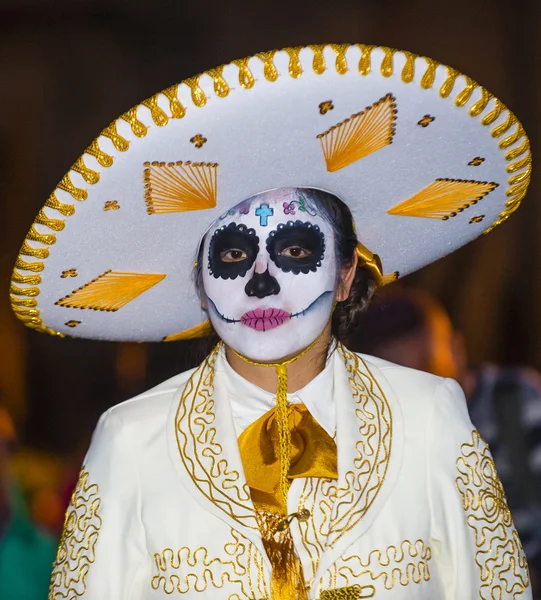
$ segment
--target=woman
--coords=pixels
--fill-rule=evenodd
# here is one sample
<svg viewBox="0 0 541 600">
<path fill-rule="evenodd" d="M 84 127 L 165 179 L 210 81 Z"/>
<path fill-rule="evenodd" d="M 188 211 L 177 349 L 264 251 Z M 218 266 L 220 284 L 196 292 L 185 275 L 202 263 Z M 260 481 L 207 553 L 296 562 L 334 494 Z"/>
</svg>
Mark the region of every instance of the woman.
<svg viewBox="0 0 541 600">
<path fill-rule="evenodd" d="M 73 496 L 51 583 L 50 598 L 149 599 L 184 594 L 191 598 L 258 599 L 331 598 L 531 598 L 526 561 L 488 449 L 470 423 L 462 392 L 455 382 L 351 353 L 340 344 L 377 287 L 445 254 L 508 217 L 525 193 L 530 167 L 527 139 L 513 114 L 470 80 L 428 59 L 383 48 L 330 45 L 268 53 L 207 72 L 144 102 L 107 128 L 60 183 L 27 238 L 21 254 L 37 257 L 49 242 L 42 227 L 54 227 L 50 210 L 74 214 L 57 237 L 40 280 L 14 274 L 13 302 L 20 316 L 37 329 L 109 339 L 173 340 L 216 332 L 221 341 L 197 369 L 177 376 L 146 393 L 109 410 L 100 420 Z M 482 215 L 462 213 L 488 196 Z M 18 269 L 39 267 L 20 256 Z M 199 299 L 188 277 L 194 269 Z M 197 242 L 199 246 L 195 266 L 189 257 Z M 74 289 L 71 277 L 81 277 L 84 284 Z M 87 202 L 68 205 L 68 195 Z M 40 304 L 21 303 L 40 294 Z"/>
</svg>

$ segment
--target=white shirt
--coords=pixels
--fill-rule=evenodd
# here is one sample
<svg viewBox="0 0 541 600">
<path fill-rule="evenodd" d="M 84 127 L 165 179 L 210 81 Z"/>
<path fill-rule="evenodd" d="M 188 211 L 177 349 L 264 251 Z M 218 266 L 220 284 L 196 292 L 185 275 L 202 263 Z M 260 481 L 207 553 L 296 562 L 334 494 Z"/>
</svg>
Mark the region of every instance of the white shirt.
<svg viewBox="0 0 541 600">
<path fill-rule="evenodd" d="M 223 347 L 215 366 L 227 388 L 227 393 L 230 403 L 235 430 L 238 436 L 251 424 L 276 405 L 276 394 L 267 391 L 248 381 L 234 371 L 227 361 Z M 297 403 L 302 403 L 316 420 L 331 437 L 335 437 L 336 427 L 336 419 L 334 399 L 333 372 L 333 361 L 328 359 L 325 368 L 311 381 L 307 385 L 293 393 L 288 393 L 288 402 L 292 404 Z"/>
</svg>

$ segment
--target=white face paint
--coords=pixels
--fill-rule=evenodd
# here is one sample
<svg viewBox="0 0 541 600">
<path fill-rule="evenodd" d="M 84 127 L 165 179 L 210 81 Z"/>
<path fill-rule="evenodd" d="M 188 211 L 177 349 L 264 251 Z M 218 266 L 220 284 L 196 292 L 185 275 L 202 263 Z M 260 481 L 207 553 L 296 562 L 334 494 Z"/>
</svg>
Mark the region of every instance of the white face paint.
<svg viewBox="0 0 541 600">
<path fill-rule="evenodd" d="M 292 188 L 261 193 L 250 201 L 242 202 L 215 222 L 206 235 L 202 269 L 203 285 L 209 317 L 220 338 L 229 346 L 246 357 L 260 362 L 272 362 L 297 354 L 317 338 L 330 319 L 336 294 L 338 267 L 336 258 L 334 234 L 328 222 Z"/>
</svg>

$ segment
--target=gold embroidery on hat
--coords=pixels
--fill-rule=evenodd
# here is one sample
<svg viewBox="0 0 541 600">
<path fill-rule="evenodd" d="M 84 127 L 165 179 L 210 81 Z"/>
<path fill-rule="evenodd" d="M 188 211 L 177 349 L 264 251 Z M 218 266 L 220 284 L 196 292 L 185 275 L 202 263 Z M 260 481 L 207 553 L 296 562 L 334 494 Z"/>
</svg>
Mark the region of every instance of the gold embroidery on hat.
<svg viewBox="0 0 541 600">
<path fill-rule="evenodd" d="M 44 234 L 40 233 L 36 230 L 34 225 L 32 225 L 26 237 L 28 240 L 35 241 L 48 245 L 53 245 L 56 241 L 56 234 Z"/>
<path fill-rule="evenodd" d="M 508 173 L 513 173 L 531 164 L 532 158 L 530 152 L 526 157 L 514 163 L 509 164 L 506 169 Z"/>
<path fill-rule="evenodd" d="M 76 268 L 72 268 L 62 271 L 60 278 L 77 277 L 78 275 L 78 273 Z"/>
<path fill-rule="evenodd" d="M 186 109 L 178 99 L 178 91 L 179 85 L 175 84 L 166 89 L 161 92 L 165 95 L 169 102 L 171 114 L 172 119 L 180 119 L 184 117 L 186 113 Z"/>
<path fill-rule="evenodd" d="M 104 204 L 104 211 L 108 211 L 113 210 L 115 211 L 120 209 L 119 201 L 115 200 L 110 200 L 112 201 L 106 201 Z"/>
<path fill-rule="evenodd" d="M 167 342 L 177 341 L 209 336 L 213 329 L 212 326 L 208 320 L 189 329 L 173 334 L 164 337 L 162 341 Z"/>
<path fill-rule="evenodd" d="M 385 53 L 384 57 L 382 61 L 380 70 L 382 75 L 387 78 L 392 76 L 393 72 L 394 66 L 393 56 L 396 51 L 390 48 L 385 48 Z"/>
<path fill-rule="evenodd" d="M 325 44 L 321 44 L 317 45 L 310 45 L 309 47 L 314 53 L 312 64 L 313 71 L 319 75 L 323 74 L 326 70 L 326 62 L 324 56 Z"/>
<path fill-rule="evenodd" d="M 372 50 L 376 48 L 376 46 L 370 45 L 366 45 L 358 44 L 358 46 L 361 51 L 361 57 L 359 61 L 358 68 L 359 74 L 364 76 L 368 75 L 371 71 L 371 54 Z"/>
<path fill-rule="evenodd" d="M 71 328 L 73 328 L 82 323 L 80 322 L 82 321 L 74 320 L 70 320 L 66 322 L 65 325 Z"/>
<path fill-rule="evenodd" d="M 480 216 L 475 216 L 470 219 L 469 224 L 479 223 L 480 222 L 484 219 L 485 215 L 478 215 Z"/>
<path fill-rule="evenodd" d="M 154 162 L 144 164 L 145 201 L 147 205 L 147 211 L 149 215 L 208 209 L 216 206 L 217 182 L 217 163 L 188 162 L 178 161 L 174 163 Z"/>
<path fill-rule="evenodd" d="M 43 271 L 44 267 L 44 263 L 38 262 L 33 263 L 29 263 L 25 261 L 19 256 L 16 261 L 15 268 L 22 270 L 26 270 L 32 272 L 39 272 Z"/>
<path fill-rule="evenodd" d="M 373 67 L 387 73 L 394 60 L 394 54 L 405 56 L 405 62 L 401 75 L 403 83 L 412 83 L 415 78 L 415 71 L 419 69 L 419 77 L 416 82 L 424 89 L 430 89 L 435 83 L 437 74 L 445 68 L 447 76 L 439 88 L 440 98 L 447 98 L 451 95 L 459 78 L 467 83 L 465 88 L 455 94 L 454 102 L 458 107 L 467 105 L 478 87 L 477 98 L 467 110 L 471 117 L 478 118 L 483 126 L 494 126 L 492 133 L 499 139 L 499 148 L 505 151 L 507 170 L 510 175 L 506 192 L 507 201 L 497 220 L 484 232 L 487 233 L 506 220 L 519 206 L 526 192 L 531 174 L 531 162 L 530 143 L 524 132 L 505 105 L 483 88 L 451 67 L 445 67 L 430 59 L 390 48 L 359 44 L 351 47 L 359 48 L 361 54 L 358 65 L 358 74 L 364 76 L 370 74 Z M 181 118 L 186 110 L 177 98 L 178 85 L 175 85 L 151 97 L 122 115 L 120 119 L 129 123 L 135 136 L 144 137 L 149 127 L 138 118 L 138 113 L 147 121 L 147 107 L 154 123 L 164 127 L 170 121 L 166 113 L 158 104 L 158 99 L 164 102 L 168 100 L 172 118 Z M 88 160 L 85 154 L 92 156 L 103 167 L 111 167 L 114 162 L 113 157 L 102 150 L 96 138 L 87 148 L 81 158 L 76 161 L 71 170 L 80 174 L 87 184 L 92 184 L 100 174 L 87 166 Z M 268 82 L 278 81 L 278 71 L 273 62 L 276 50 L 255 54 L 256 58 L 264 63 L 264 77 Z M 234 62 L 239 68 L 239 80 L 242 87 L 249 88 L 258 83 L 248 67 L 251 56 Z M 216 96 L 223 97 L 226 87 L 235 86 L 236 82 L 224 79 L 222 67 L 206 71 L 214 79 Z M 304 71 L 300 59 L 301 48 L 286 48 L 290 58 L 288 70 L 291 77 L 300 77 Z M 74 205 L 60 202 L 53 191 L 44 206 L 58 211 L 66 217 L 75 213 Z M 48 255 L 48 248 L 33 248 L 24 241 L 20 254 L 45 259 Z M 338 55 L 334 67 L 337 72 L 343 71 L 348 47 L 343 44 L 335 47 L 329 46 L 336 54 L 339 47 L 344 60 Z M 33 228 L 27 238 L 45 244 L 55 243 L 55 236 L 42 234 Z M 322 70 L 322 62 L 315 57 L 316 50 L 312 61 L 303 54 L 305 69 L 315 73 Z M 57 187 L 66 191 L 78 200 L 83 200 L 87 192 L 72 185 L 66 190 L 65 180 Z M 37 317 L 32 317 L 30 327 L 58 335 L 63 335 L 44 326 Z M 372 66 L 372 52 L 376 48 L 378 51 Z M 11 303 L 16 307 L 14 295 Z M 325 64 L 326 69 L 332 68 L 330 64 Z M 320 54 L 324 58 L 324 48 Z M 117 143 L 122 143 L 117 137 Z"/>
<path fill-rule="evenodd" d="M 21 255 L 30 256 L 37 258 L 46 259 L 49 255 L 49 248 L 35 248 L 29 245 L 25 239 L 21 248 L 20 253 Z"/>
<path fill-rule="evenodd" d="M 38 296 L 40 292 L 39 288 L 32 287 L 24 288 L 19 288 L 12 283 L 10 285 L 10 293 L 17 295 L 28 296 L 34 297 Z"/>
<path fill-rule="evenodd" d="M 90 145 L 86 148 L 85 153 L 95 157 L 99 164 L 104 167 L 108 167 L 112 166 L 113 162 L 113 157 L 106 153 L 101 150 L 98 143 L 97 139 L 94 139 Z"/>
<path fill-rule="evenodd" d="M 194 105 L 198 107 L 202 107 L 206 105 L 207 99 L 205 94 L 199 85 L 199 76 L 196 76 L 185 79 L 183 83 L 189 87 L 191 91 L 191 98 Z"/>
<path fill-rule="evenodd" d="M 45 207 L 47 207 L 56 210 L 65 216 L 70 216 L 74 214 L 75 210 L 74 205 L 59 202 L 54 192 L 50 196 L 45 203 Z"/>
<path fill-rule="evenodd" d="M 79 201 L 83 201 L 87 199 L 88 195 L 87 191 L 81 188 L 76 187 L 72 182 L 68 172 L 63 178 L 59 184 L 57 185 L 58 189 L 68 192 L 73 198 Z"/>
<path fill-rule="evenodd" d="M 190 142 L 194 144 L 197 149 L 202 148 L 204 144 L 208 141 L 207 138 L 202 135 L 202 134 L 198 133 L 190 139 Z"/>
<path fill-rule="evenodd" d="M 223 70 L 226 65 L 221 65 L 217 67 L 206 71 L 206 74 L 210 76 L 213 80 L 214 86 L 214 91 L 217 96 L 221 98 L 227 97 L 230 91 L 230 89 L 227 83 L 223 77 Z"/>
<path fill-rule="evenodd" d="M 63 335 L 43 325 L 41 320 L 36 298 L 40 292 L 39 287 L 19 287 L 14 284 L 21 284 L 29 286 L 39 286 L 42 281 L 41 277 L 34 274 L 44 271 L 44 262 L 28 262 L 22 259 L 22 256 L 29 256 L 44 259 L 49 256 L 49 250 L 45 248 L 34 248 L 28 244 L 28 240 L 32 240 L 47 244 L 55 244 L 56 238 L 54 234 L 47 235 L 39 233 L 33 224 L 20 250 L 11 279 L 10 292 L 11 305 L 16 317 L 28 327 L 62 337 Z M 64 222 L 60 220 L 49 219 L 42 208 L 34 223 L 59 231 L 63 228 Z M 46 203 L 47 207 L 59 208 L 64 212 L 74 208 L 70 205 L 63 205 L 58 202 L 53 193 Z M 24 275 L 17 270 L 33 273 L 32 275 Z"/>
<path fill-rule="evenodd" d="M 455 103 L 457 107 L 463 107 L 470 99 L 475 88 L 479 86 L 477 84 L 474 80 L 467 76 L 464 76 L 466 83 L 466 87 L 458 94 L 456 98 Z"/>
<path fill-rule="evenodd" d="M 158 126 L 162 127 L 168 124 L 169 119 L 164 111 L 158 104 L 159 94 L 156 94 L 144 100 L 143 100 L 141 104 L 146 107 L 150 110 L 152 119 L 154 123 Z"/>
<path fill-rule="evenodd" d="M 484 116 L 482 120 L 482 124 L 486 126 L 491 125 L 500 115 L 504 111 L 506 107 L 501 101 L 494 97 L 494 103 L 493 108 L 488 114 Z"/>
<path fill-rule="evenodd" d="M 478 156 L 476 156 L 470 161 L 468 163 L 469 166 L 480 166 L 485 160 L 486 159 Z"/>
<path fill-rule="evenodd" d="M 109 270 L 59 300 L 54 304 L 65 307 L 115 312 L 163 280 L 167 276 L 163 274 L 120 272 L 115 272 Z"/>
<path fill-rule="evenodd" d="M 507 134 L 510 127 L 516 125 L 515 131 L 499 142 L 499 148 L 505 149 L 517 143 L 522 139 L 522 143 L 506 153 L 506 160 L 511 161 L 526 153 L 518 162 L 507 166 L 507 172 L 516 174 L 509 178 L 508 183 L 510 187 L 506 191 L 506 195 L 508 199 L 505 204 L 505 209 L 501 212 L 499 217 L 484 233 L 488 233 L 496 227 L 508 219 L 513 212 L 517 210 L 528 188 L 531 175 L 531 160 L 530 143 L 522 127 L 517 121 L 513 114 L 509 113 L 507 120 L 493 129 L 492 136 L 496 133 L 500 136 Z M 525 170 L 518 173 L 515 172 L 525 167 Z"/>
<path fill-rule="evenodd" d="M 506 153 L 506 160 L 510 161 L 513 160 L 519 156 L 525 153 L 524 152 L 528 151 L 528 158 L 531 159 L 530 148 L 529 140 L 526 138 L 521 145 Z M 509 165 L 508 170 L 513 166 L 514 165 Z M 519 163 L 514 163 L 517 164 Z"/>
<path fill-rule="evenodd" d="M 492 129 L 491 135 L 495 138 L 500 137 L 510 129 L 513 125 L 517 123 L 517 120 L 514 114 L 509 113 L 506 120 Z M 500 148 L 504 148 L 509 145 L 517 141 L 518 137 L 513 137 L 511 141 L 507 142 L 508 138 L 506 138 L 499 144 Z"/>
<path fill-rule="evenodd" d="M 440 96 L 443 98 L 447 98 L 451 93 L 454 87 L 455 82 L 458 76 L 459 76 L 459 72 L 451 67 L 446 66 L 447 73 L 447 77 L 445 81 L 440 88 Z"/>
<path fill-rule="evenodd" d="M 47 227 L 55 231 L 60 231 L 64 229 L 65 225 L 64 220 L 55 219 L 48 217 L 45 213 L 43 208 L 41 208 L 35 220 L 35 224 L 39 224 Z"/>
<path fill-rule="evenodd" d="M 428 127 L 435 119 L 436 118 L 428 114 L 426 114 L 416 123 L 419 125 L 423 127 L 424 128 Z"/>
<path fill-rule="evenodd" d="M 42 280 L 40 275 L 23 275 L 14 269 L 11 278 L 12 282 L 21 284 L 32 285 L 40 285 Z"/>
<path fill-rule="evenodd" d="M 403 53 L 406 58 L 406 61 L 401 74 L 401 78 L 404 83 L 410 83 L 414 80 L 415 70 L 415 60 L 416 56 L 410 52 L 404 51 Z"/>
<path fill-rule="evenodd" d="M 86 183 L 93 185 L 99 181 L 100 177 L 99 173 L 87 167 L 82 156 L 77 159 L 77 161 L 71 166 L 71 170 L 77 172 L 82 176 Z"/>
<path fill-rule="evenodd" d="M 484 182 L 469 180 L 447 179 L 436 179 L 435 181 L 410 198 L 398 204 L 387 211 L 390 215 L 430 218 L 446 220 L 456 215 L 479 201 L 496 188 L 499 184 L 492 182 Z"/>
<path fill-rule="evenodd" d="M 255 55 L 258 58 L 264 63 L 264 75 L 267 80 L 271 82 L 275 82 L 278 78 L 278 72 L 273 62 L 274 57 L 276 53 L 276 50 L 266 52 L 262 52 Z"/>
<path fill-rule="evenodd" d="M 387 95 L 362 111 L 339 123 L 323 133 L 317 136 L 320 140 L 328 171 L 334 172 L 347 166 L 371 154 L 392 143 L 395 130 L 396 112 L 396 99 L 391 93 Z"/>
<path fill-rule="evenodd" d="M 348 66 L 346 56 L 347 51 L 351 46 L 348 44 L 330 44 L 330 46 L 336 54 L 335 68 L 337 72 L 342 75 L 348 72 Z"/>
<path fill-rule="evenodd" d="M 27 326 L 34 329 L 39 329 L 42 327 L 38 309 L 22 309 L 14 308 L 14 313 L 17 319 L 19 320 Z"/>
<path fill-rule="evenodd" d="M 11 296 L 11 301 L 14 306 L 30 307 L 34 307 L 37 306 L 37 300 L 34 298 L 16 298 L 15 296 Z"/>
<path fill-rule="evenodd" d="M 255 80 L 251 71 L 248 66 L 248 64 L 250 57 L 248 57 L 241 59 L 237 59 L 231 62 L 239 68 L 239 82 L 242 88 L 247 89 L 251 89 L 255 82 Z"/>
<path fill-rule="evenodd" d="M 289 75 L 294 78 L 298 78 L 302 75 L 303 71 L 301 63 L 299 57 L 300 51 L 304 48 L 300 47 L 288 47 L 283 50 L 286 51 L 290 58 L 288 69 Z"/>
<path fill-rule="evenodd" d="M 101 132 L 101 134 L 111 140 L 116 150 L 123 152 L 128 150 L 130 145 L 128 141 L 118 133 L 117 128 L 116 122 L 117 121 L 113 122 Z"/>
<path fill-rule="evenodd" d="M 23 320 L 27 318 L 33 319 L 40 316 L 40 312 L 37 308 L 22 308 L 14 307 L 13 309 L 17 318 Z"/>
<path fill-rule="evenodd" d="M 148 127 L 139 120 L 137 116 L 137 111 L 138 107 L 136 106 L 120 116 L 120 119 L 124 120 L 129 124 L 134 135 L 140 138 L 145 137 L 148 131 Z"/>
<path fill-rule="evenodd" d="M 423 57 L 427 64 L 427 69 L 424 74 L 421 80 L 420 86 L 424 89 L 430 89 L 434 83 L 435 79 L 436 70 L 439 65 L 437 61 L 427 57 Z"/>
<path fill-rule="evenodd" d="M 334 105 L 331 99 L 326 101 L 322 102 L 319 105 L 319 111 L 321 115 L 325 114 L 329 111 L 334 109 Z"/>
<path fill-rule="evenodd" d="M 475 117 L 480 115 L 485 109 L 492 96 L 485 88 L 481 88 L 481 98 L 474 103 L 469 110 L 470 116 Z"/>
</svg>

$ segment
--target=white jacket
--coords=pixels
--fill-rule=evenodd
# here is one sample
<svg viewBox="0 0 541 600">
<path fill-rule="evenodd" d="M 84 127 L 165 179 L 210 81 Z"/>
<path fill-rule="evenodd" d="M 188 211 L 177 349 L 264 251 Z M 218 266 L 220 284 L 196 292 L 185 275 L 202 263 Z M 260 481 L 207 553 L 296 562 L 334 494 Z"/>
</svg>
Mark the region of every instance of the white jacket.
<svg viewBox="0 0 541 600">
<path fill-rule="evenodd" d="M 306 507 L 312 516 L 306 523 L 293 520 L 291 527 L 311 599 L 356 598 L 435 600 L 531 599 L 526 561 L 488 447 L 473 429 L 461 389 L 456 382 L 338 349 L 333 356 L 339 480 L 310 478 L 293 480 L 288 499 L 290 514 Z M 213 367 L 214 353 L 200 368 L 179 375 L 137 397 L 110 409 L 100 419 L 68 512 L 51 584 L 50 599 L 121 600 L 155 600 L 175 597 L 199 600 L 270 600 L 270 565 L 264 550 L 243 471 L 228 400 Z"/>
</svg>

